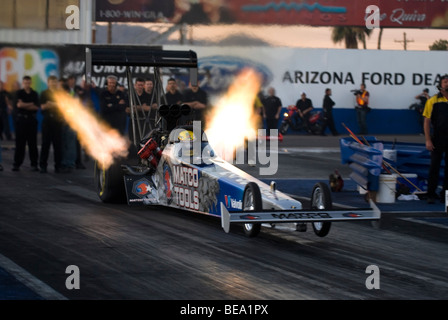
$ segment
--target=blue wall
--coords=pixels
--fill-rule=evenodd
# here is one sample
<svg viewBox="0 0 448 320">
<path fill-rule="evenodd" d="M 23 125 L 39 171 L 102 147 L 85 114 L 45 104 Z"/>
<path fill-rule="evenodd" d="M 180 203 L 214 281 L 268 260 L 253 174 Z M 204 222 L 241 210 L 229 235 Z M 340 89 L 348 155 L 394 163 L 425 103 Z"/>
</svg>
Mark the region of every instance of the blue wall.
<svg viewBox="0 0 448 320">
<path fill-rule="evenodd" d="M 373 109 L 367 116 L 368 134 L 419 134 L 424 131 L 419 123 L 419 116 L 415 110 L 404 109 L 398 110 L 389 110 Z M 359 127 L 356 121 L 356 112 L 354 108 L 348 109 L 334 109 L 333 113 L 335 121 L 336 130 L 341 134 L 348 134 L 348 131 L 342 126 L 342 122 L 352 131 L 356 134 L 359 133 Z M 292 131 L 291 128 L 287 134 L 303 134 L 303 132 Z M 330 133 L 329 129 L 327 129 L 326 134 Z M 286 107 L 282 113 L 286 112 Z M 316 110 L 322 111 L 320 108 L 320 110 L 316 108 Z M 280 126 L 281 121 L 280 119 L 279 124 Z"/>
<path fill-rule="evenodd" d="M 374 109 L 367 115 L 368 133 L 369 135 L 376 134 L 419 134 L 424 132 L 419 122 L 419 116 L 415 110 L 404 109 L 400 110 L 385 110 Z M 348 134 L 348 131 L 341 125 L 342 121 L 351 130 L 356 134 L 359 133 L 359 128 L 356 121 L 356 113 L 354 108 L 350 109 L 334 109 L 333 112 L 336 128 L 340 134 Z M 304 134 L 304 132 L 298 132 L 290 129 L 287 134 Z M 283 113 L 287 110 L 285 107 L 281 114 L 281 118 L 279 121 L 279 128 L 283 117 Z M 39 111 L 38 115 L 39 125 L 39 130 L 40 132 L 41 116 Z M 10 117 L 11 130 L 14 131 L 14 126 Z M 329 128 L 327 129 L 325 134 L 330 134 Z M 315 108 L 321 112 L 323 110 Z"/>
</svg>

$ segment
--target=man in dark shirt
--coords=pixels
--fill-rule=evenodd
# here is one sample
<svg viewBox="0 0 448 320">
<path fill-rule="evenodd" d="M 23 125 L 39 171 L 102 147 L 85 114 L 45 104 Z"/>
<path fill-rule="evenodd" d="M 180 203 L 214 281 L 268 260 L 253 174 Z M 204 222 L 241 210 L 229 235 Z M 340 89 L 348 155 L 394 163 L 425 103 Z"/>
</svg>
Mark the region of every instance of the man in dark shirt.
<svg viewBox="0 0 448 320">
<path fill-rule="evenodd" d="M 323 135 L 327 126 L 330 130 L 333 136 L 337 136 L 339 134 L 338 133 L 335 127 L 334 121 L 333 114 L 332 110 L 335 103 L 330 97 L 332 93 L 331 89 L 327 88 L 325 91 L 325 95 L 323 101 L 323 108 L 324 126 L 322 132 Z"/>
<path fill-rule="evenodd" d="M 150 131 L 150 125 L 148 116 L 150 111 L 151 100 L 151 96 L 144 90 L 145 80 L 142 78 L 136 78 L 134 86 L 136 96 L 132 97 L 135 101 L 134 108 L 134 113 L 135 114 L 131 115 L 131 107 L 127 107 L 126 111 L 132 119 L 132 115 L 135 121 L 136 127 L 132 128 L 132 122 L 129 127 L 129 136 L 131 141 L 133 141 L 134 131 L 135 129 L 137 139 L 136 143 L 140 141 L 143 136 Z M 128 102 L 131 102 L 130 97 Z"/>
<path fill-rule="evenodd" d="M 301 95 L 301 99 L 297 100 L 296 105 L 298 111 L 296 115 L 296 117 L 300 117 L 303 123 L 303 125 L 309 132 L 309 119 L 311 115 L 311 111 L 313 110 L 313 105 L 311 100 L 310 99 L 306 97 L 306 93 L 302 91 Z"/>
<path fill-rule="evenodd" d="M 10 95 L 8 91 L 4 90 L 3 85 L 4 85 L 3 81 L 0 80 L 0 139 L 3 139 L 3 133 L 4 133 L 7 140 L 12 140 L 11 132 L 10 129 L 9 124 L 10 102 L 11 99 Z"/>
<path fill-rule="evenodd" d="M 149 118 L 150 125 L 152 129 L 154 129 L 156 125 L 156 118 L 158 106 L 158 97 L 155 91 L 154 90 L 154 82 L 152 79 L 148 78 L 145 81 L 144 89 L 147 94 L 149 95 L 149 99 L 150 103 L 147 105 L 151 106 Z"/>
<path fill-rule="evenodd" d="M 39 171 L 38 166 L 37 131 L 38 124 L 36 118 L 36 114 L 39 108 L 39 98 L 37 92 L 32 89 L 31 86 L 32 79 L 28 76 L 24 76 L 22 80 L 22 88 L 17 93 L 16 97 L 17 103 L 13 104 L 17 107 L 16 114 L 16 120 L 15 124 L 16 132 L 16 146 L 12 171 L 18 171 L 24 160 L 26 146 L 28 143 L 29 154 L 32 171 Z"/>
<path fill-rule="evenodd" d="M 101 93 L 100 98 L 100 114 L 103 118 L 111 127 L 117 129 L 123 136 L 126 129 L 126 104 L 124 95 L 123 91 L 117 90 L 117 78 L 111 75 L 107 77 L 107 88 Z"/>
<path fill-rule="evenodd" d="M 43 91 L 40 97 L 40 101 L 43 118 L 42 123 L 42 144 L 39 163 L 41 172 L 46 174 L 50 147 L 53 146 L 54 156 L 54 164 L 55 172 L 60 172 L 62 160 L 62 135 L 63 125 L 62 116 L 59 111 L 56 102 L 54 98 L 54 94 L 57 90 L 58 86 L 58 80 L 56 76 L 49 76 L 47 81 L 48 83 L 48 89 Z"/>
<path fill-rule="evenodd" d="M 424 112 L 423 110 L 425 141 L 426 149 L 431 152 L 431 159 L 428 177 L 427 200 L 432 205 L 437 197 L 436 191 L 438 187 L 442 160 L 445 160 L 444 176 L 442 184 L 442 190 L 440 194 L 443 203 L 445 192 L 448 188 L 448 107 L 448 73 L 440 78 L 438 88 L 440 92 L 426 101 Z"/>
<path fill-rule="evenodd" d="M 165 94 L 166 99 L 168 105 L 176 104 L 180 104 L 181 103 L 183 98 L 182 95 L 179 90 L 178 90 L 176 81 L 174 78 L 170 78 L 167 83 L 167 91 Z"/>
<path fill-rule="evenodd" d="M 190 85 L 190 87 L 184 92 L 182 100 L 183 102 L 191 107 L 192 112 L 190 117 L 190 121 L 201 121 L 201 127 L 205 129 L 205 114 L 208 103 L 207 93 L 203 90 L 197 85 Z"/>
<path fill-rule="evenodd" d="M 280 99 L 275 94 L 275 89 L 271 86 L 268 90 L 268 94 L 263 100 L 263 116 L 266 120 L 266 124 L 269 136 L 273 136 L 271 130 L 278 129 L 278 121 L 282 107 L 282 103 Z"/>
</svg>

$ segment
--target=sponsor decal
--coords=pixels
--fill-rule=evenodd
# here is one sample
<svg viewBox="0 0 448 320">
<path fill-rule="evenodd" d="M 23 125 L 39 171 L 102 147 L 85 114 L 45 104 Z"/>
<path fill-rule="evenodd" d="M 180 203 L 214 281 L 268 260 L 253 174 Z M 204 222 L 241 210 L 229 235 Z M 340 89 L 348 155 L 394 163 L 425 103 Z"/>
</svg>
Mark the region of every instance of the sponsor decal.
<svg viewBox="0 0 448 320">
<path fill-rule="evenodd" d="M 165 163 L 163 167 L 163 180 L 165 193 L 168 205 L 169 204 L 172 202 L 173 194 L 173 190 L 172 177 L 171 179 L 172 174 L 171 169 L 168 163 Z"/>
<path fill-rule="evenodd" d="M 248 67 L 256 71 L 262 78 L 262 87 L 267 86 L 273 79 L 273 74 L 269 68 L 263 64 L 252 60 L 240 57 L 215 55 L 216 56 L 208 56 L 199 59 L 198 64 L 200 74 L 204 74 L 209 75 L 210 81 L 206 81 L 201 87 L 211 95 L 222 93 L 224 88 L 228 88 L 233 81 L 236 75 L 244 68 Z"/>
<path fill-rule="evenodd" d="M 226 195 L 224 196 L 225 200 L 225 203 L 227 208 L 237 209 L 242 210 L 242 200 L 238 200 L 228 195 Z"/>
<path fill-rule="evenodd" d="M 146 179 L 141 179 L 134 182 L 132 190 L 133 193 L 140 198 L 142 198 L 146 196 L 152 192 L 152 188 L 150 182 Z"/>
<path fill-rule="evenodd" d="M 174 199 L 175 203 L 181 207 L 194 210 L 199 210 L 199 194 L 198 190 L 199 184 L 199 172 L 197 168 L 195 168 L 179 165 L 173 165 L 172 170 L 172 179 L 173 185 Z"/>
<path fill-rule="evenodd" d="M 344 213 L 343 216 L 348 217 L 355 218 L 362 217 L 363 215 L 358 213 L 350 212 L 348 213 Z"/>
<path fill-rule="evenodd" d="M 314 212 L 316 213 L 310 212 L 299 213 L 301 212 L 297 213 L 287 213 L 271 214 L 272 217 L 278 219 L 328 219 L 332 217 L 329 214 L 325 212 L 319 213 L 321 212 Z"/>
<path fill-rule="evenodd" d="M 240 216 L 240 219 L 245 220 L 256 220 L 260 218 L 259 216 L 251 215 L 243 215 L 245 216 Z"/>
</svg>

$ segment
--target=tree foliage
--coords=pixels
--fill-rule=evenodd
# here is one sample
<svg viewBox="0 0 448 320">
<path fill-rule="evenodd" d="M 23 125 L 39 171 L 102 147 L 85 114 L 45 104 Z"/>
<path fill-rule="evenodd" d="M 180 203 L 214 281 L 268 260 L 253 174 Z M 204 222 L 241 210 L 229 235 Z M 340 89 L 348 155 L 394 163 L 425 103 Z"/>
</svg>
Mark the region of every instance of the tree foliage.
<svg viewBox="0 0 448 320">
<path fill-rule="evenodd" d="M 363 48 L 366 49 L 366 39 L 370 37 L 372 30 L 367 28 L 359 27 L 339 27 L 333 27 L 331 38 L 334 43 L 344 42 L 346 48 L 357 49 L 358 47 L 358 40 L 363 44 Z"/>
<path fill-rule="evenodd" d="M 431 45 L 429 47 L 430 50 L 448 50 L 448 40 L 440 39 L 441 40 L 437 40 Z"/>
</svg>

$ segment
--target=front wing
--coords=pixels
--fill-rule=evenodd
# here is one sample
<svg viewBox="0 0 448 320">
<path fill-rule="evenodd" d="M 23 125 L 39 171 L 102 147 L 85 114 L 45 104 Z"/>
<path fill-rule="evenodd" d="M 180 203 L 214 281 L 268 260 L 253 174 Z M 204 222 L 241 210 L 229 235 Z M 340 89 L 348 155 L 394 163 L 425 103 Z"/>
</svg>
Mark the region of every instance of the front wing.
<svg viewBox="0 0 448 320">
<path fill-rule="evenodd" d="M 324 222 L 348 221 L 369 220 L 379 220 L 381 217 L 381 212 L 372 200 L 370 200 L 370 204 L 371 208 L 363 209 L 337 210 L 281 210 L 243 211 L 229 213 L 224 204 L 221 202 L 221 224 L 225 232 L 229 232 L 231 223 L 287 223 Z"/>
</svg>

